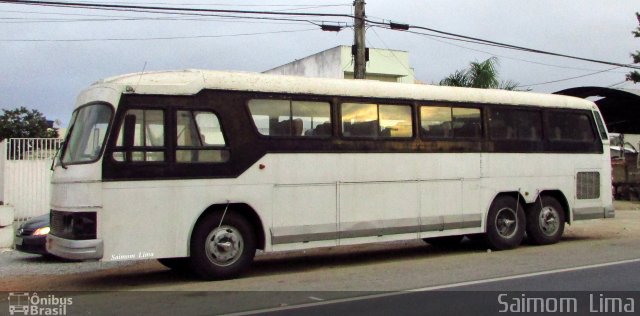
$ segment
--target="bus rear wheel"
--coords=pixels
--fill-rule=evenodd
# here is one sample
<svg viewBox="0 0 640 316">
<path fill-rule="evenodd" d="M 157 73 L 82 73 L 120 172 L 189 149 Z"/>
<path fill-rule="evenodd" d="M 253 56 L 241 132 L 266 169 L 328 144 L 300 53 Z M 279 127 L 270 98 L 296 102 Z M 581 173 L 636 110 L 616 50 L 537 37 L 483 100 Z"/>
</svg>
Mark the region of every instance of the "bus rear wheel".
<svg viewBox="0 0 640 316">
<path fill-rule="evenodd" d="M 541 245 L 552 244 L 558 242 L 563 234 L 565 222 L 564 210 L 558 200 L 549 196 L 540 196 L 527 214 L 527 228 L 526 230 L 528 239 L 532 244 Z"/>
<path fill-rule="evenodd" d="M 230 211 L 225 214 L 218 212 L 209 215 L 196 225 L 192 236 L 191 245 L 190 267 L 197 276 L 207 280 L 215 280 L 228 279 L 236 277 L 246 270 L 253 260 L 256 250 L 256 239 L 251 225 L 245 218 Z"/>
<path fill-rule="evenodd" d="M 493 202 L 490 208 L 487 220 L 487 229 L 485 237 L 488 244 L 492 249 L 499 250 L 513 249 L 520 245 L 524 237 L 526 225 L 525 213 L 521 204 L 515 197 L 503 195 L 496 198 Z"/>
</svg>

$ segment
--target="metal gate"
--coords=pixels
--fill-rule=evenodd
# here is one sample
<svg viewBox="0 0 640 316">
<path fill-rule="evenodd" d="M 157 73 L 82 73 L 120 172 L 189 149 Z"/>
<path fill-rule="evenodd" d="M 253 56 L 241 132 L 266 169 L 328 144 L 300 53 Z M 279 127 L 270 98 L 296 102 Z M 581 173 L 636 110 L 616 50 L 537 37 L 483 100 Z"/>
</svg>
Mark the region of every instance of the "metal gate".
<svg viewBox="0 0 640 316">
<path fill-rule="evenodd" d="M 0 142 L 0 200 L 14 207 L 16 221 L 22 221 L 49 212 L 51 171 L 52 160 L 61 145 L 61 139 L 41 138 L 11 138 Z"/>
</svg>

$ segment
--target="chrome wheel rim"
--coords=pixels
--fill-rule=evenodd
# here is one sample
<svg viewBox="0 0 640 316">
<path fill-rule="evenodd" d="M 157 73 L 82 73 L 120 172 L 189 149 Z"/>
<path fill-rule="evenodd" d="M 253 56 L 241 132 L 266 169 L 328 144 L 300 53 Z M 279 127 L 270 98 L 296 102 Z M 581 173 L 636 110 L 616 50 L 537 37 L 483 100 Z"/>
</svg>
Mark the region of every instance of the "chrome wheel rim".
<svg viewBox="0 0 640 316">
<path fill-rule="evenodd" d="M 503 208 L 498 211 L 496 215 L 495 224 L 496 230 L 500 237 L 507 239 L 512 237 L 516 234 L 517 230 L 517 216 L 516 211 L 510 208 Z"/>
<path fill-rule="evenodd" d="M 208 234 L 205 245 L 208 259 L 214 264 L 218 266 L 228 266 L 236 262 L 240 257 L 243 251 L 244 243 L 241 233 L 234 227 L 223 225 L 216 228 Z"/>
<path fill-rule="evenodd" d="M 541 211 L 539 215 L 539 225 L 543 234 L 548 236 L 552 236 L 558 232 L 559 226 L 559 219 L 560 217 L 558 212 L 555 208 L 551 207 L 544 207 Z"/>
</svg>

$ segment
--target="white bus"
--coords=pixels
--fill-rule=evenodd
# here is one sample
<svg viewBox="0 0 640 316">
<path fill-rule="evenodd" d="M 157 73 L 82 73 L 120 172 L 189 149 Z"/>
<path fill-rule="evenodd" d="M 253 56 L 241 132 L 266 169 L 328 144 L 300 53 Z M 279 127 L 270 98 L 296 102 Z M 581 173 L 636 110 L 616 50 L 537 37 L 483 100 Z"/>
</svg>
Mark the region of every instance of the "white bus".
<svg viewBox="0 0 640 316">
<path fill-rule="evenodd" d="M 530 93 L 349 80 L 317 79 L 245 73 L 190 70 L 126 75 L 102 80 L 81 93 L 53 173 L 51 211 L 51 231 L 47 243 L 48 252 L 69 259 L 127 260 L 155 258 L 171 268 L 189 268 L 205 280 L 236 277 L 250 265 L 258 248 L 266 252 L 400 240 L 423 239 L 431 244 L 458 242 L 463 236 L 482 237 L 491 248 L 500 250 L 518 247 L 526 233 L 533 244 L 557 243 L 566 224 L 582 219 L 613 217 L 609 139 L 598 109 L 591 101 L 570 97 Z"/>
</svg>

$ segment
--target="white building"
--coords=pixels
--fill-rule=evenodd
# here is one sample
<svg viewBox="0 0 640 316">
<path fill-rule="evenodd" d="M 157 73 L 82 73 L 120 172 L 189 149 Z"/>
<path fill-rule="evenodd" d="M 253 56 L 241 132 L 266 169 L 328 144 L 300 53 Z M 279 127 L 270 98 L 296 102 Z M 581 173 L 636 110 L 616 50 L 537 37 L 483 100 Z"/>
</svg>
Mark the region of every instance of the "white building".
<svg viewBox="0 0 640 316">
<path fill-rule="evenodd" d="M 352 47 L 343 45 L 332 48 L 318 53 L 266 71 L 263 73 L 273 74 L 331 78 L 353 79 L 354 67 L 352 52 Z M 405 51 L 369 48 L 369 59 L 366 66 L 366 79 L 392 82 L 411 83 L 415 83 L 414 71 L 409 62 L 409 53 Z"/>
</svg>

